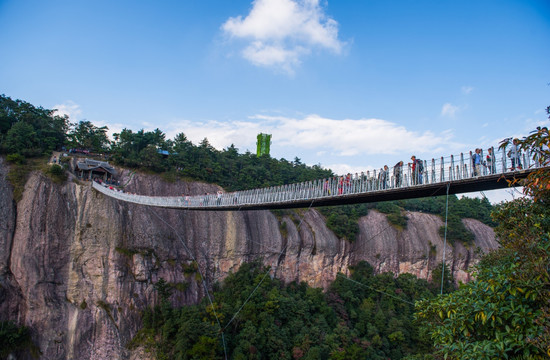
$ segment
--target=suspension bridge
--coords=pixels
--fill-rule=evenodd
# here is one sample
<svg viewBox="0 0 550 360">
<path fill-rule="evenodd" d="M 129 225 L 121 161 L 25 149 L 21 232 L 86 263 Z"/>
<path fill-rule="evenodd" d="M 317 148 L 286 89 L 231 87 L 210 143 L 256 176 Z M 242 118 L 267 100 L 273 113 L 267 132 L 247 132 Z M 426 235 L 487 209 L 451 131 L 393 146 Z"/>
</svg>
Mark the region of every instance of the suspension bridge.
<svg viewBox="0 0 550 360">
<path fill-rule="evenodd" d="M 520 186 L 513 180 L 526 178 L 530 173 L 542 167 L 550 169 L 550 164 L 546 163 L 542 165 L 532 160 L 529 153 L 517 153 L 513 158 L 507 157 L 506 149 L 496 152 L 492 148 L 487 150 L 487 154 L 479 153 L 481 161 L 475 161 L 476 153 L 454 155 L 428 160 L 422 160 L 413 167 L 412 163 L 399 165 L 389 168 L 305 182 L 241 191 L 189 196 L 148 196 L 124 192 L 112 187 L 92 181 L 92 187 L 107 196 L 126 202 L 163 208 L 212 211 L 255 210 L 314 207 L 375 202 L 473 192 L 507 188 L 512 180 L 513 186 Z"/>
</svg>

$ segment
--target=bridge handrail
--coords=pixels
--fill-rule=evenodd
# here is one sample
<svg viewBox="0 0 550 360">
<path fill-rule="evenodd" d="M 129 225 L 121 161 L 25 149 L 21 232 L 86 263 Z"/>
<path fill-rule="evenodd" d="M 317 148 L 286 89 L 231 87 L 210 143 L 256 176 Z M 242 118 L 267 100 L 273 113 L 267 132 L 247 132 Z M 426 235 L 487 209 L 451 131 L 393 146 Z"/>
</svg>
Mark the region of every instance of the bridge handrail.
<svg viewBox="0 0 550 360">
<path fill-rule="evenodd" d="M 503 149 L 497 153 L 491 148 L 492 156 L 485 155 L 481 152 L 482 163 L 475 167 L 473 163 L 474 156 L 472 152 L 428 161 L 424 160 L 422 173 L 412 169 L 411 163 L 398 167 L 370 171 L 329 178 L 284 185 L 226 193 L 186 196 L 147 196 L 128 193 L 106 185 L 92 181 L 93 188 L 108 196 L 124 201 L 138 204 L 162 207 L 191 209 L 212 208 L 218 208 L 279 203 L 283 204 L 303 200 L 324 199 L 385 190 L 421 186 L 425 184 L 434 184 L 466 179 L 512 173 L 523 168 L 540 167 L 539 161 L 534 161 L 528 152 L 521 153 L 517 151 L 517 157 L 506 159 L 512 155 Z M 550 165 L 546 162 L 543 166 Z"/>
</svg>

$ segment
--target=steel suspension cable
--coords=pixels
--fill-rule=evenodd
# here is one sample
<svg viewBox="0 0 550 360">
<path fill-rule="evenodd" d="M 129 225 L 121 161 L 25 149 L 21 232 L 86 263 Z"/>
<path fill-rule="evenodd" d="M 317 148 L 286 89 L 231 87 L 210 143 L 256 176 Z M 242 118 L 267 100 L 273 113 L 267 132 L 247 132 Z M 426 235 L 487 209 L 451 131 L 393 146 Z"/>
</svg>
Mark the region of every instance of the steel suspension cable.
<svg viewBox="0 0 550 360">
<path fill-rule="evenodd" d="M 442 268 L 441 289 L 440 293 L 443 294 L 444 275 L 445 271 L 445 263 L 446 249 L 447 235 L 448 215 L 448 205 L 449 193 L 450 183 L 447 183 L 446 199 L 445 218 L 445 223 L 444 240 L 443 255 Z"/>
</svg>

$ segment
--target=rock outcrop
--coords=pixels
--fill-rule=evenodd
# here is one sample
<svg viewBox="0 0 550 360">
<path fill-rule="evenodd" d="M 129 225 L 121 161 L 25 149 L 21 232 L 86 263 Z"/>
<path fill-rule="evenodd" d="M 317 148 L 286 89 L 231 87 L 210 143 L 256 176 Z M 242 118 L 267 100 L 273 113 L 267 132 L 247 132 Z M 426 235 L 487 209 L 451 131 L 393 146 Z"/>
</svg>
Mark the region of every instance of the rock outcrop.
<svg viewBox="0 0 550 360">
<path fill-rule="evenodd" d="M 438 232 L 443 223 L 438 216 L 412 212 L 407 213 L 408 227 L 401 231 L 390 225 L 384 215 L 374 211 L 359 220 L 360 232 L 357 240 L 352 243 L 337 238 L 326 226 L 323 216 L 314 209 L 293 211 L 281 216 L 268 211 L 212 212 L 157 209 L 116 201 L 92 190 L 89 184 L 71 180 L 58 186 L 40 172 L 32 173 L 26 184 L 22 199 L 15 205 L 11 188 L 6 179 L 7 168 L 0 158 L 0 264 L 0 320 L 11 319 L 30 327 L 35 341 L 46 359 L 123 359 L 136 358 L 125 347 L 141 325 L 139 311 L 158 302 L 154 284 L 162 278 L 173 285 L 175 290 L 171 300 L 176 305 L 195 303 L 205 295 L 205 288 L 234 271 L 244 262 L 260 259 L 272 267 L 274 275 L 287 281 L 305 281 L 312 286 L 327 287 L 339 272 L 347 273 L 347 267 L 365 259 L 379 272 L 412 273 L 421 278 L 429 278 L 432 270 L 443 257 L 443 242 Z M 476 220 L 467 219 L 464 224 L 475 234 L 475 245 L 470 248 L 457 244 L 446 248 L 446 257 L 456 278 L 462 281 L 468 281 L 467 267 L 477 259 L 476 248 L 486 251 L 497 246 L 492 229 Z M 171 195 L 212 193 L 219 189 L 213 184 L 179 182 L 167 183 L 155 176 L 139 174 L 131 177 L 123 170 L 122 181 L 127 182 L 127 191 L 148 195 Z"/>
</svg>

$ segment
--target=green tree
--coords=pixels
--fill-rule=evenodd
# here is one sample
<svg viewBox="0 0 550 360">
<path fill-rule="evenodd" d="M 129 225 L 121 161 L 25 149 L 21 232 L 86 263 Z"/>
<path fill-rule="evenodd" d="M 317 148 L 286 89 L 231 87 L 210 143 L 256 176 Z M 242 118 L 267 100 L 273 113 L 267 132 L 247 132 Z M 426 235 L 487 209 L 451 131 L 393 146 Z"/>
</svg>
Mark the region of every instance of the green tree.
<svg viewBox="0 0 550 360">
<path fill-rule="evenodd" d="M 452 292 L 456 290 L 456 286 L 454 282 L 454 279 L 451 272 L 448 263 L 443 267 L 443 263 L 440 263 L 432 272 L 432 281 L 431 283 L 434 293 L 440 293 L 443 288 L 443 293 L 447 294 Z M 442 277 L 442 269 L 444 268 L 444 274 Z M 443 277 L 443 287 L 441 287 L 442 279 Z"/>
<path fill-rule="evenodd" d="M 28 328 L 24 326 L 18 326 L 12 322 L 1 321 L 0 324 L 0 358 L 5 359 L 12 353 L 17 353 L 26 350 L 30 350 L 31 354 L 34 358 L 38 357 L 38 350 L 31 340 L 30 332 Z"/>
<path fill-rule="evenodd" d="M 0 95 L 0 137 L 2 141 L 1 151 L 9 153 L 18 153 L 27 156 L 38 156 L 51 151 L 62 146 L 65 140 L 65 136 L 68 128 L 68 117 L 55 115 L 55 110 L 44 109 L 40 107 L 36 107 L 22 100 L 14 100 L 4 95 Z M 23 139 L 22 136 L 26 136 L 29 139 Z"/>
<path fill-rule="evenodd" d="M 36 156 L 41 154 L 41 150 L 36 133 L 31 125 L 25 122 L 20 121 L 13 124 L 7 133 L 6 138 L 3 144 L 4 149 L 9 153 L 18 153 L 25 156 Z"/>
<path fill-rule="evenodd" d="M 548 206 L 549 190 L 545 183 L 549 179 L 547 170 L 536 172 L 525 183 L 527 193 L 533 195 L 533 199 L 524 198 L 502 204 L 492 213 L 497 224 L 496 233 L 502 247 L 483 257 L 477 268 L 475 279 L 451 294 L 419 302 L 416 307 L 416 317 L 433 340 L 440 354 L 451 359 L 541 359 L 550 357 L 550 320 L 549 316 L 550 282 L 549 270 L 550 256 L 550 210 Z M 547 130 L 539 129 L 533 135 L 522 140 L 522 147 L 536 153 L 542 140 L 547 141 Z M 539 153 L 541 163 L 548 161 L 548 154 Z"/>
<path fill-rule="evenodd" d="M 107 136 L 107 132 L 108 128 L 105 126 L 101 127 L 97 127 L 89 121 L 81 121 L 76 124 L 72 124 L 71 128 L 67 136 L 67 142 L 69 147 L 74 148 L 82 148 L 97 152 L 103 152 L 108 150 L 109 140 Z"/>
</svg>

